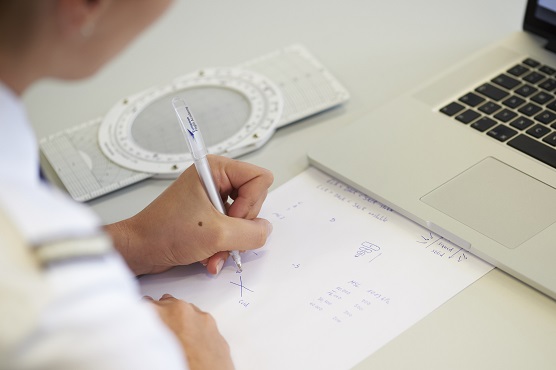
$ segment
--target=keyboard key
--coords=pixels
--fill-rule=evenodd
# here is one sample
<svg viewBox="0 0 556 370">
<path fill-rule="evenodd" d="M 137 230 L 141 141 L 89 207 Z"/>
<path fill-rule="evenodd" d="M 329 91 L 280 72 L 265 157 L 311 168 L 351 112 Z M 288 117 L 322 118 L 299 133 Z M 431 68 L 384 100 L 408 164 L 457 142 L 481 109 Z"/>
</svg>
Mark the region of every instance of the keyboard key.
<svg viewBox="0 0 556 370">
<path fill-rule="evenodd" d="M 533 101 L 543 105 L 552 100 L 555 97 L 552 95 L 541 91 L 532 97 L 531 98 Z"/>
<path fill-rule="evenodd" d="M 513 130 L 513 129 L 503 125 L 498 125 L 493 129 L 487 132 L 487 136 L 488 135 L 502 142 L 507 140 L 517 134 L 517 131 Z"/>
<path fill-rule="evenodd" d="M 543 139 L 542 141 L 547 143 L 548 144 L 554 147 L 555 145 L 556 147 L 556 132 L 552 132 L 544 138 Z"/>
<path fill-rule="evenodd" d="M 528 68 L 523 65 L 519 64 L 506 71 L 509 73 L 513 75 L 518 77 L 524 74 L 529 71 L 529 68 Z"/>
<path fill-rule="evenodd" d="M 540 64 L 539 62 L 530 58 L 528 58 L 524 60 L 523 63 L 531 67 L 535 68 L 539 66 Z"/>
<path fill-rule="evenodd" d="M 549 124 L 556 119 L 556 113 L 551 112 L 547 110 L 544 111 L 536 116 L 535 117 L 536 120 L 544 124 Z"/>
<path fill-rule="evenodd" d="M 538 86 L 547 91 L 553 91 L 555 88 L 556 90 L 556 80 L 554 79 L 547 79 L 538 85 Z"/>
<path fill-rule="evenodd" d="M 507 109 L 504 109 L 498 113 L 493 117 L 503 122 L 507 122 L 512 119 L 516 117 L 517 117 L 517 113 L 514 112 Z"/>
<path fill-rule="evenodd" d="M 556 70 L 551 67 L 545 65 L 541 67 L 540 66 L 539 71 L 540 71 L 548 75 L 552 75 L 552 74 L 556 73 Z"/>
<path fill-rule="evenodd" d="M 516 108 L 525 103 L 525 100 L 519 97 L 515 96 L 511 96 L 501 103 L 510 108 Z"/>
<path fill-rule="evenodd" d="M 538 72 L 533 71 L 523 77 L 523 81 L 524 80 L 530 83 L 535 84 L 541 81 L 546 77 L 545 75 Z"/>
<path fill-rule="evenodd" d="M 556 168 L 556 150 L 538 141 L 523 134 L 520 134 L 508 142 L 508 145 L 554 168 Z"/>
<path fill-rule="evenodd" d="M 519 112 L 524 114 L 528 116 L 532 116 L 542 110 L 542 108 L 532 103 L 528 103 L 522 107 L 518 110 Z"/>
<path fill-rule="evenodd" d="M 524 85 L 519 88 L 515 90 L 515 94 L 516 93 L 524 97 L 527 97 L 533 94 L 538 91 L 538 89 L 530 85 Z"/>
<path fill-rule="evenodd" d="M 519 116 L 521 117 L 519 117 L 510 123 L 510 126 L 514 127 L 520 130 L 523 130 L 527 128 L 533 124 L 535 122 L 534 121 L 528 118 Z"/>
<path fill-rule="evenodd" d="M 498 101 L 508 96 L 510 94 L 488 83 L 485 83 L 476 89 L 476 91 L 496 101 Z"/>
<path fill-rule="evenodd" d="M 471 92 L 461 97 L 459 100 L 460 101 L 472 107 L 474 107 L 486 100 L 485 99 Z"/>
<path fill-rule="evenodd" d="M 480 114 L 474 111 L 469 109 L 459 114 L 455 117 L 457 120 L 466 124 L 467 124 L 480 117 Z"/>
<path fill-rule="evenodd" d="M 536 125 L 527 130 L 526 133 L 536 138 L 540 138 L 542 137 L 551 131 L 549 128 L 540 124 L 536 124 Z"/>
<path fill-rule="evenodd" d="M 486 114 L 491 114 L 501 109 L 501 106 L 493 102 L 491 102 L 489 101 L 478 108 L 480 111 Z"/>
<path fill-rule="evenodd" d="M 511 77 L 505 74 L 500 74 L 500 75 L 493 79 L 492 82 L 496 84 L 509 90 L 510 90 L 521 84 L 518 80 Z"/>
<path fill-rule="evenodd" d="M 464 106 L 458 103 L 454 102 L 453 102 L 440 109 L 440 113 L 441 112 L 449 116 L 452 116 L 459 112 L 465 108 Z"/>
<path fill-rule="evenodd" d="M 556 111 L 556 100 L 552 102 L 546 106 L 548 108 L 554 111 Z"/>
<path fill-rule="evenodd" d="M 490 118 L 486 117 L 482 117 L 471 124 L 471 127 L 482 132 L 483 132 L 489 129 L 494 126 L 497 122 Z"/>
</svg>

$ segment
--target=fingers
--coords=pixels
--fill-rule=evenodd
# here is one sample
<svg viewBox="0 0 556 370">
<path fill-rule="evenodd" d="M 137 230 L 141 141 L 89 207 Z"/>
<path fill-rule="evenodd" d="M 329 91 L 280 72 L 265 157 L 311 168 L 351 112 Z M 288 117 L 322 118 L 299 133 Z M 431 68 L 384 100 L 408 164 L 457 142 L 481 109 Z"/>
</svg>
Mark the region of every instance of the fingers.
<svg viewBox="0 0 556 370">
<path fill-rule="evenodd" d="M 262 218 L 257 218 L 253 220 L 246 220 L 239 218 L 233 218 L 227 217 L 225 227 L 221 228 L 222 233 L 219 244 L 219 249 L 224 251 L 216 253 L 209 258 L 206 267 L 208 272 L 214 275 L 219 274 L 229 256 L 229 250 L 239 250 L 244 251 L 259 248 L 265 244 L 268 237 L 272 231 L 272 224 L 268 221 Z"/>
<path fill-rule="evenodd" d="M 228 232 L 224 234 L 220 240 L 220 244 L 221 249 L 233 249 L 243 251 L 259 248 L 264 245 L 269 235 L 272 231 L 272 224 L 264 219 L 247 220 L 227 218 L 226 220 L 232 222 L 232 224 L 227 224 L 226 229 Z M 229 257 L 229 251 L 225 250 L 217 253 L 201 262 L 205 266 L 210 274 L 216 275 L 219 274 L 225 262 Z M 229 241 L 233 241 L 234 245 L 229 245 Z"/>
<path fill-rule="evenodd" d="M 210 274 L 216 275 L 219 274 L 225 262 L 228 258 L 229 254 L 227 251 L 223 251 L 215 254 L 209 258 L 206 266 L 207 270 Z"/>
<path fill-rule="evenodd" d="M 203 312 L 203 311 L 193 304 L 176 298 L 170 294 L 166 293 L 157 301 L 155 300 L 150 296 L 143 296 L 142 299 L 149 301 L 153 303 L 170 302 L 175 302 L 179 301 L 185 304 L 187 304 L 193 307 L 195 311 L 199 312 Z"/>
<path fill-rule="evenodd" d="M 163 322 L 174 334 L 182 346 L 184 354 L 191 369 L 233 369 L 229 346 L 224 338 L 219 332 L 214 318 L 209 313 L 204 312 L 194 305 L 175 298 L 169 294 L 164 294 L 159 301 L 154 301 L 159 317 Z"/>
<path fill-rule="evenodd" d="M 170 294 L 166 293 L 158 300 L 153 299 L 151 296 L 148 296 L 146 295 L 141 298 L 144 300 L 149 301 L 155 304 L 157 304 L 161 303 L 165 301 L 178 300 Z"/>
<path fill-rule="evenodd" d="M 239 188 L 237 190 L 237 195 L 234 196 L 234 201 L 230 206 L 228 210 L 228 215 L 232 217 L 251 219 L 255 218 L 259 213 L 268 193 L 268 186 L 257 178 L 244 184 Z"/>
<path fill-rule="evenodd" d="M 267 196 L 268 190 L 274 179 L 271 172 L 255 165 L 226 158 L 211 156 L 210 160 L 215 163 L 216 173 L 215 180 L 219 185 L 221 192 L 226 196 L 230 196 L 235 200 L 228 210 L 228 215 L 232 217 L 251 219 L 255 218 L 258 214 L 263 203 Z"/>
<path fill-rule="evenodd" d="M 267 219 L 257 218 L 252 220 L 248 220 L 237 218 L 227 218 L 226 234 L 223 240 L 228 242 L 233 241 L 234 245 L 229 245 L 227 249 L 244 250 L 250 250 L 262 247 L 265 243 L 273 228 L 272 224 Z"/>
<path fill-rule="evenodd" d="M 243 188 L 238 192 L 238 197 L 234 201 L 229 207 L 228 211 L 228 215 L 232 217 L 250 219 L 257 217 L 260 211 L 267 194 L 266 192 L 263 194 L 259 194 L 258 198 L 254 197 L 255 193 Z"/>
</svg>

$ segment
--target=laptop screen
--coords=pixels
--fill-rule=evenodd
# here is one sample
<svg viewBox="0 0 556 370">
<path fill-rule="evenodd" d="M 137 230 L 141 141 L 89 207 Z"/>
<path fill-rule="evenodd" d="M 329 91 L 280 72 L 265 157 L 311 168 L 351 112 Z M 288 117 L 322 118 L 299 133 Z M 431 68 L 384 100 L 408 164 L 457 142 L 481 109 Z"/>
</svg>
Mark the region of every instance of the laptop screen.
<svg viewBox="0 0 556 370">
<path fill-rule="evenodd" d="M 556 0 L 528 0 L 523 27 L 526 30 L 548 39 L 550 45 L 556 41 Z"/>
<path fill-rule="evenodd" d="M 556 25 L 556 0 L 538 0 L 538 6 L 535 12 L 536 17 L 543 21 L 547 22 L 553 25 Z"/>
</svg>

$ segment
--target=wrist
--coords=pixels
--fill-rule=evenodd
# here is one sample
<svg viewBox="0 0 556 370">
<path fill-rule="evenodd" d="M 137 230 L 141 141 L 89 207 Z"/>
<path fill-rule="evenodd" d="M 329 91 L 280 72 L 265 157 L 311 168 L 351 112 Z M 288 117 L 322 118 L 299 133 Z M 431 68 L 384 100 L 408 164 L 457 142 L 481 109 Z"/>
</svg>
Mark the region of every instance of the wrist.
<svg viewBox="0 0 556 370">
<path fill-rule="evenodd" d="M 145 267 L 141 257 L 140 246 L 136 243 L 136 239 L 131 220 L 129 219 L 104 226 L 105 231 L 110 235 L 113 241 L 115 249 L 119 252 L 126 262 L 131 271 L 137 276 L 149 273 L 150 271 Z"/>
</svg>

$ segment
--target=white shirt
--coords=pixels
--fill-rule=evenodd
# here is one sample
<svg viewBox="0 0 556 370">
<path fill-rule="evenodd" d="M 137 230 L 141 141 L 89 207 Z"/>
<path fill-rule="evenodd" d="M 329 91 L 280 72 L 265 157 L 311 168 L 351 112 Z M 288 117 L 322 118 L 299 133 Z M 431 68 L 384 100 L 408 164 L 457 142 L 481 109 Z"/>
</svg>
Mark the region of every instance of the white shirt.
<svg viewBox="0 0 556 370">
<path fill-rule="evenodd" d="M 163 324 L 152 307 L 146 302 L 141 301 L 137 284 L 121 257 L 114 252 L 100 257 L 76 259 L 43 267 L 38 265 L 32 249 L 42 244 L 65 240 L 76 240 L 100 234 L 101 228 L 99 220 L 91 211 L 40 180 L 38 146 L 31 127 L 27 120 L 22 103 L 10 90 L 0 83 L 0 369 L 169 369 L 186 369 L 184 356 L 177 340 Z"/>
</svg>

